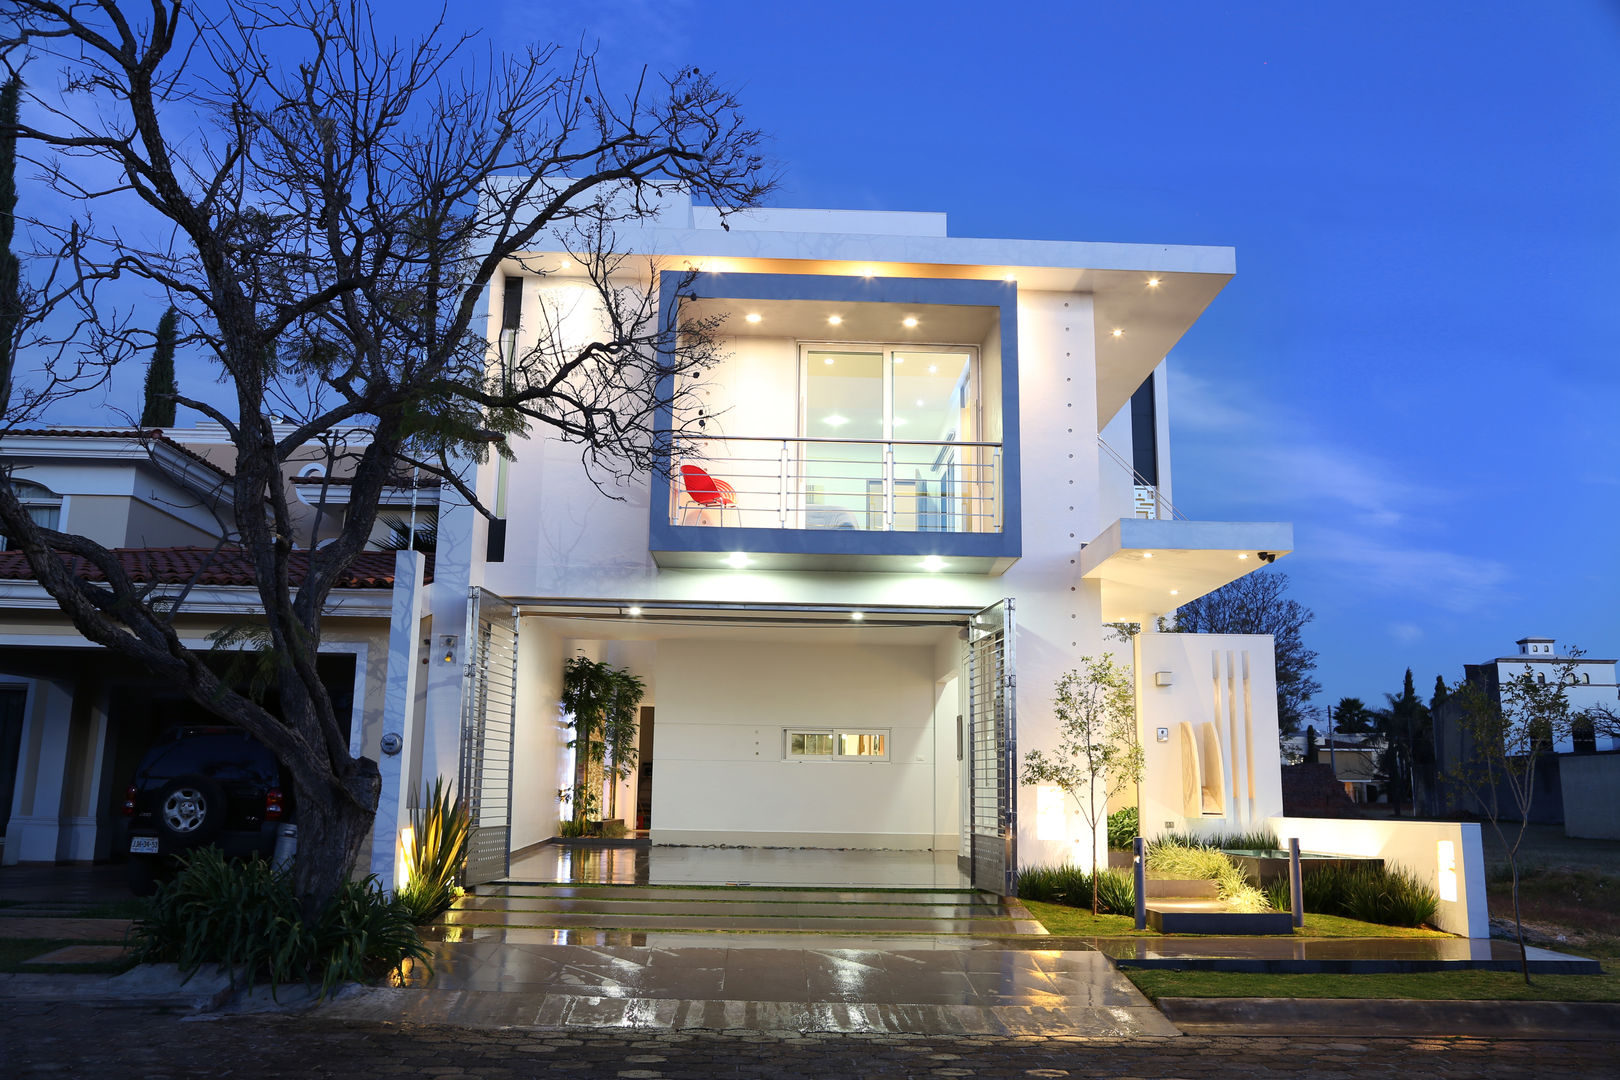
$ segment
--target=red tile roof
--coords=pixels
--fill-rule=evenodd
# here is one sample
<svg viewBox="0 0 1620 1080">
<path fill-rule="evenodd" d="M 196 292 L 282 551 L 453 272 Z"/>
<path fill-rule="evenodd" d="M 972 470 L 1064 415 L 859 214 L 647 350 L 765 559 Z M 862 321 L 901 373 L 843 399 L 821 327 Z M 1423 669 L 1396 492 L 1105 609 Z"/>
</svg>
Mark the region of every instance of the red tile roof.
<svg viewBox="0 0 1620 1080">
<path fill-rule="evenodd" d="M 239 550 L 223 549 L 216 554 L 208 547 L 116 548 L 114 554 L 134 581 L 163 584 L 184 584 L 196 578 L 197 584 L 204 586 L 253 586 L 254 574 L 250 560 Z M 394 581 L 395 551 L 364 551 L 336 583 L 337 588 L 392 588 Z M 0 579 L 33 580 L 35 576 L 21 551 L 0 551 Z M 102 572 L 77 556 L 62 556 L 76 574 L 87 581 L 105 581 Z M 294 584 L 302 580 L 308 568 L 309 551 L 298 551 L 290 555 L 290 574 Z M 426 579 L 431 581 L 433 564 L 431 554 L 427 563 Z"/>
</svg>

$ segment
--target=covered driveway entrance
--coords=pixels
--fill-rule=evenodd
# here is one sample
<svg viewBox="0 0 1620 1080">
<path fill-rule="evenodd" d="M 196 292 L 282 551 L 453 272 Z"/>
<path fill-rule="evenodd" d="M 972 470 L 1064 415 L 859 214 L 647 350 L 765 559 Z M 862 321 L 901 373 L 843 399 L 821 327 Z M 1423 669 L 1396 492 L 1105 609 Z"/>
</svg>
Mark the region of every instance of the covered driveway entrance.
<svg viewBox="0 0 1620 1080">
<path fill-rule="evenodd" d="M 576 654 L 630 670 L 645 682 L 640 759 L 628 778 L 600 793 L 600 804 L 644 842 L 646 880 L 719 884 L 738 881 L 903 887 L 963 883 L 1001 894 L 1012 888 L 1015 726 L 1011 712 L 1010 611 L 821 606 L 618 604 L 486 599 L 481 608 L 516 612 L 512 651 L 477 649 L 468 690 L 501 684 L 500 666 L 516 655 L 512 700 L 469 691 L 462 775 L 508 778 L 509 802 L 479 794 L 492 811 L 476 824 L 490 836 L 505 834 L 507 861 L 480 859 L 472 880 L 569 880 L 554 851 L 533 850 L 558 832 L 559 795 L 574 779 L 570 729 L 558 714 L 563 662 Z M 606 859 L 635 877 L 636 853 Z"/>
</svg>

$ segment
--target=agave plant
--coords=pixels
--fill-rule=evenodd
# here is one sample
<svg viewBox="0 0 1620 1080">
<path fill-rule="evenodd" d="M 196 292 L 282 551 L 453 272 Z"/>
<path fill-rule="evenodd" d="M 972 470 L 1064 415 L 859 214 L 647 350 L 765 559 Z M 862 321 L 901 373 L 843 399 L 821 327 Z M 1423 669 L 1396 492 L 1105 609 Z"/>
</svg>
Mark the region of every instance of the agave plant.
<svg viewBox="0 0 1620 1080">
<path fill-rule="evenodd" d="M 424 923 L 448 908 L 458 893 L 457 881 L 465 865 L 470 827 L 470 815 L 442 778 L 438 776 L 423 805 L 411 811 L 412 834 L 405 850 L 405 882 L 397 891 L 397 898 L 408 907 L 417 923 Z"/>
</svg>

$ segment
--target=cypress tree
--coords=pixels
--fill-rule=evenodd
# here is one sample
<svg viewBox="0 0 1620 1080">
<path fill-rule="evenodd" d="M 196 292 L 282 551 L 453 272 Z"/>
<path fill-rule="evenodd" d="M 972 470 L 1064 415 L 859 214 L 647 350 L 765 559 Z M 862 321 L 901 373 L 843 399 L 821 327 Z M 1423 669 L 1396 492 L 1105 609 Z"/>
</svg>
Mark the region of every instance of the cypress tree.
<svg viewBox="0 0 1620 1080">
<path fill-rule="evenodd" d="M 0 404 L 8 402 L 17 333 L 21 315 L 20 272 L 18 259 L 12 250 L 15 220 L 16 188 L 15 179 L 16 157 L 16 127 L 19 115 L 20 81 L 14 76 L 0 90 Z"/>
<path fill-rule="evenodd" d="M 175 345 L 177 334 L 177 312 L 172 306 L 166 310 L 158 325 L 153 355 L 146 373 L 143 397 L 143 408 L 140 421 L 142 427 L 168 428 L 174 425 L 176 413 L 176 405 L 174 397 L 177 392 L 174 361 Z"/>
</svg>

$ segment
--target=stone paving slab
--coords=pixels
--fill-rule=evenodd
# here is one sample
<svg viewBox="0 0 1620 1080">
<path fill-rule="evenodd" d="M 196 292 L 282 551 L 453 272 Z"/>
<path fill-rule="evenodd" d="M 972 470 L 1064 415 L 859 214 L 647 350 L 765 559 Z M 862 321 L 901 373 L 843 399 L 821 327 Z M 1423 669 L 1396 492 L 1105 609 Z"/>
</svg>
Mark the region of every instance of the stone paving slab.
<svg viewBox="0 0 1620 1080">
<path fill-rule="evenodd" d="M 0 1025 L 0 1051 L 8 1080 L 57 1080 L 62 1077 L 160 1077 L 176 1080 L 246 1080 L 297 1077 L 369 1080 L 404 1077 L 566 1077 L 641 1080 L 792 1078 L 894 1080 L 936 1076 L 1059 1078 L 1093 1076 L 1225 1080 L 1310 1077 L 1380 1080 L 1503 1078 L 1554 1080 L 1615 1076 L 1614 1043 L 1457 1038 L 1207 1037 L 1088 1038 L 1040 1036 L 920 1036 L 619 1030 L 611 1031 L 472 1028 L 338 1019 L 327 1013 L 209 1017 L 206 1023 L 133 1009 L 109 1010 L 35 1002 L 16 1002 Z"/>
<path fill-rule="evenodd" d="M 1504 1001 L 1441 1001 L 1396 999 L 1173 998 L 1158 1001 L 1165 1014 L 1185 1031 L 1199 1034 L 1294 1035 L 1368 1038 L 1395 1032 L 1405 1036 L 1463 1036 L 1541 1040 L 1620 1040 L 1620 1003 Z M 1607 1075 L 1620 1075 L 1619 1064 Z"/>
<path fill-rule="evenodd" d="M 77 964 L 104 963 L 121 959 L 125 952 L 122 945 L 68 945 L 28 959 L 26 963 L 32 965 Z"/>
<path fill-rule="evenodd" d="M 675 930 L 731 930 L 867 932 L 981 935 L 1016 932 L 1012 920 L 1005 918 L 971 918 L 963 919 L 830 916 L 826 918 L 745 916 L 710 918 L 686 915 L 613 915 L 596 911 L 574 912 L 488 912 L 456 908 L 439 917 L 440 926 L 494 927 L 523 926 L 546 928 Z"/>
<path fill-rule="evenodd" d="M 799 903 L 936 903 L 999 906 L 999 898 L 976 890 L 922 889 L 853 889 L 842 887 L 705 887 L 564 884 L 499 882 L 477 886 L 474 891 L 479 896 L 563 897 L 614 901 L 644 899 L 724 902 L 738 894 L 762 901 Z"/>
<path fill-rule="evenodd" d="M 18 916 L 0 916 L 0 938 L 15 939 L 43 939 L 120 942 L 124 941 L 132 924 L 128 919 L 94 919 Z"/>
<path fill-rule="evenodd" d="M 725 900 L 718 898 L 710 901 L 626 899 L 614 901 L 558 897 L 466 896 L 457 900 L 454 910 L 516 913 L 585 913 L 589 914 L 682 916 L 697 919 L 715 919 L 745 916 L 776 918 L 819 918 L 842 917 L 847 912 L 857 912 L 866 917 L 943 919 L 994 918 L 1006 914 L 1000 906 L 976 905 L 873 903 L 852 904 L 791 902 L 787 901 Z"/>
</svg>

